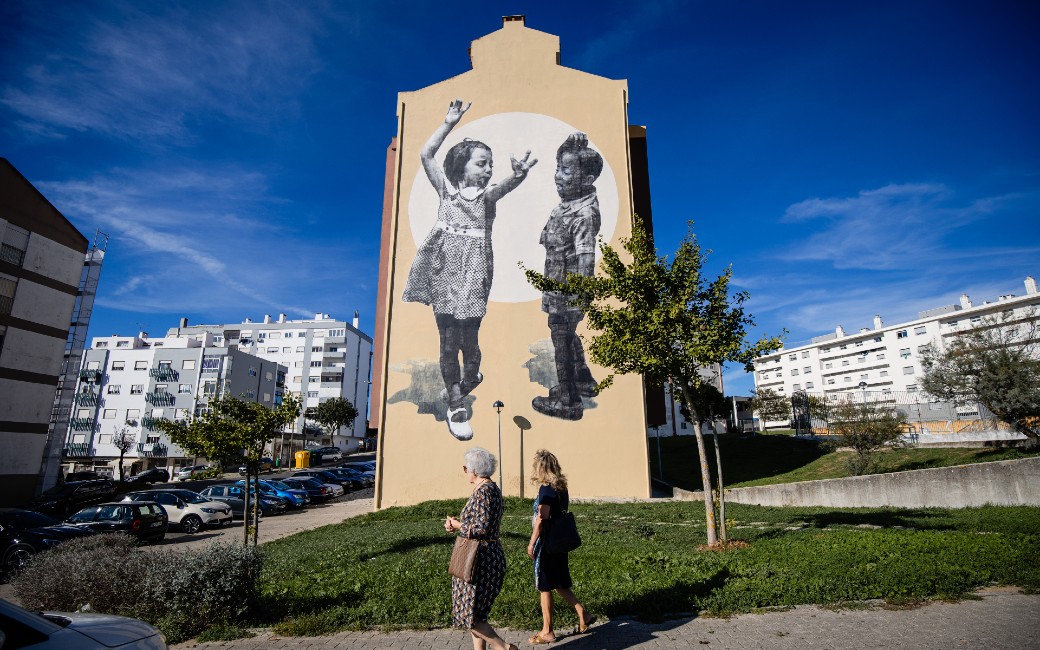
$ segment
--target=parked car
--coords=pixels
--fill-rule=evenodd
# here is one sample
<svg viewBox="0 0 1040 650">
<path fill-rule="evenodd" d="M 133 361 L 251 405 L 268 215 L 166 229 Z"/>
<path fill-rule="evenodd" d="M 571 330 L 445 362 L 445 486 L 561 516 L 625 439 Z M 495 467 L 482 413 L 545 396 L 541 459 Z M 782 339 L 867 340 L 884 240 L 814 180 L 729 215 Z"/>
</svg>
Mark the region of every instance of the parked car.
<svg viewBox="0 0 1040 650">
<path fill-rule="evenodd" d="M 156 628 L 140 620 L 119 616 L 91 613 L 31 612 L 5 600 L 0 600 L 0 647 L 13 649 L 27 647 L 37 650 L 96 650 L 100 648 L 112 648 L 120 650 L 167 650 L 168 646 L 164 635 Z"/>
<path fill-rule="evenodd" d="M 376 468 L 376 461 L 352 461 L 343 463 L 338 466 L 354 469 L 361 472 L 375 472 Z"/>
<path fill-rule="evenodd" d="M 186 481 L 191 479 L 210 468 L 206 465 L 195 465 L 193 466 L 185 467 L 175 473 L 175 478 L 179 481 Z"/>
<path fill-rule="evenodd" d="M 163 468 L 150 468 L 126 479 L 126 482 L 135 483 L 142 483 L 151 484 L 168 482 L 170 478 L 169 472 Z"/>
<path fill-rule="evenodd" d="M 312 501 L 318 501 L 322 502 L 330 500 L 345 493 L 344 489 L 340 484 L 324 483 L 319 479 L 311 477 L 299 476 L 282 479 L 282 482 L 292 487 L 303 489 L 307 492 Z"/>
<path fill-rule="evenodd" d="M 350 479 L 346 479 L 327 469 L 311 468 L 297 471 L 292 474 L 293 477 L 311 477 L 316 478 L 323 483 L 331 483 L 343 486 L 345 490 L 350 483 Z"/>
<path fill-rule="evenodd" d="M 219 501 L 228 505 L 231 509 L 233 517 L 244 518 L 245 498 L 245 487 L 238 485 L 227 484 L 210 486 L 202 490 L 199 494 L 205 498 L 214 501 Z M 280 514 L 286 510 L 287 506 L 286 501 L 282 498 L 260 494 L 259 505 L 262 516 Z M 255 497 L 255 490 L 253 496 Z"/>
<path fill-rule="evenodd" d="M 352 468 L 338 467 L 333 467 L 325 470 L 342 479 L 349 481 L 349 485 L 350 489 L 361 489 L 374 485 L 374 476 L 357 470 Z M 348 486 L 344 484 L 345 489 Z"/>
<path fill-rule="evenodd" d="M 338 447 L 330 446 L 309 449 L 313 464 L 320 464 L 328 462 L 337 462 L 343 460 L 343 452 Z"/>
<path fill-rule="evenodd" d="M 174 490 L 163 490 L 132 492 L 125 495 L 123 501 L 145 502 L 152 501 L 160 504 L 164 509 L 171 525 L 178 525 L 184 533 L 191 535 L 200 531 L 204 525 L 219 526 L 232 522 L 231 508 L 225 503 L 210 500 L 193 491 L 182 489 Z"/>
<path fill-rule="evenodd" d="M 0 508 L 0 574 L 20 569 L 33 554 L 52 548 L 69 539 L 91 534 L 93 532 L 72 526 L 65 526 L 59 521 L 35 511 L 12 508 Z"/>
<path fill-rule="evenodd" d="M 64 481 L 67 482 L 76 481 L 97 480 L 111 478 L 108 476 L 104 476 L 93 470 L 86 470 L 84 471 L 70 472 L 64 476 Z"/>
<path fill-rule="evenodd" d="M 116 494 L 116 488 L 115 483 L 107 478 L 98 480 L 72 481 L 59 484 L 44 492 L 29 503 L 29 509 L 44 513 L 58 518 L 62 518 L 88 505 L 109 500 Z"/>
<path fill-rule="evenodd" d="M 155 502 L 117 502 L 115 503 L 104 503 L 87 507 L 70 516 L 64 523 L 100 532 L 124 532 L 135 537 L 140 541 L 160 541 L 164 539 L 169 525 L 169 519 L 163 507 Z"/>
<path fill-rule="evenodd" d="M 296 509 L 301 508 L 310 503 L 310 499 L 305 490 L 295 489 L 279 481 L 273 480 L 259 480 L 259 487 L 261 494 L 279 497 L 286 499 L 288 507 Z M 245 485 L 245 480 L 236 482 L 236 485 Z"/>
<path fill-rule="evenodd" d="M 261 458 L 259 461 L 259 472 L 267 472 L 269 473 L 274 471 L 274 461 L 270 458 Z M 239 466 L 238 471 L 241 476 L 245 476 L 247 472 L 247 465 L 244 463 Z"/>
</svg>

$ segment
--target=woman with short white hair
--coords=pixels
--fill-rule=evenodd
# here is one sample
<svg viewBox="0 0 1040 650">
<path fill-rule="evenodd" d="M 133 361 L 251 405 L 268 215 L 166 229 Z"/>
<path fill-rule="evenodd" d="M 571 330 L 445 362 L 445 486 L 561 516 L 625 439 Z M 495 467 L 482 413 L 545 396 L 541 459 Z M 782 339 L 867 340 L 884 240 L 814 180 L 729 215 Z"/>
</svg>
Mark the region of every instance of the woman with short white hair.
<svg viewBox="0 0 1040 650">
<path fill-rule="evenodd" d="M 503 640 L 488 622 L 491 608 L 503 585 L 506 567 L 505 555 L 499 540 L 499 532 L 504 506 L 501 489 L 490 479 L 498 465 L 494 455 L 481 447 L 474 447 L 465 452 L 463 469 L 473 490 L 458 518 L 449 516 L 445 519 L 444 528 L 447 532 L 457 532 L 460 536 L 480 541 L 471 583 L 456 577 L 452 577 L 452 617 L 454 626 L 471 630 L 474 650 L 485 650 L 489 645 L 499 650 L 518 650 L 516 646 Z"/>
</svg>

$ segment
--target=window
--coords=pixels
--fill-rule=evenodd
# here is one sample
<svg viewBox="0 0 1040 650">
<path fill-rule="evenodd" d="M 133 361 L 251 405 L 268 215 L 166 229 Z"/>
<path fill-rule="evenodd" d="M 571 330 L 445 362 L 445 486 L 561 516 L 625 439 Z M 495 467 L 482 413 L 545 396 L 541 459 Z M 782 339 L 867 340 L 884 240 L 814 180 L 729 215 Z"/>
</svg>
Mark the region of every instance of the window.
<svg viewBox="0 0 1040 650">
<path fill-rule="evenodd" d="M 17 284 L 17 279 L 11 276 L 0 274 L 0 314 L 10 314 L 12 309 L 15 292 Z"/>
<path fill-rule="evenodd" d="M 309 383 L 316 383 L 320 382 L 320 377 L 315 376 L 311 376 L 308 380 Z"/>
<path fill-rule="evenodd" d="M 250 366 L 248 370 L 248 372 L 249 376 L 253 376 L 253 377 L 257 376 L 257 371 L 256 367 L 252 366 Z"/>
<path fill-rule="evenodd" d="M 831 349 L 830 347 L 825 347 L 821 349 L 821 353 L 829 353 Z"/>
<path fill-rule="evenodd" d="M 119 341 L 117 341 L 116 346 L 118 348 L 125 348 L 129 347 L 129 341 L 123 340 Z"/>
<path fill-rule="evenodd" d="M 865 381 L 868 379 L 868 375 L 867 374 L 863 374 L 859 376 L 861 381 Z"/>
<path fill-rule="evenodd" d="M 179 384 L 178 389 L 178 394 L 190 394 L 192 391 L 192 384 Z"/>
<path fill-rule="evenodd" d="M 322 351 L 322 347 L 318 346 L 312 346 L 311 348 L 311 352 L 320 352 Z"/>
<path fill-rule="evenodd" d="M 824 365 L 825 370 L 826 369 L 828 369 L 832 368 L 832 362 L 826 362 Z"/>
<path fill-rule="evenodd" d="M 305 347 L 303 346 L 299 346 L 295 349 L 297 353 L 301 353 L 305 352 Z"/>
<path fill-rule="evenodd" d="M 245 398 L 250 399 L 255 399 L 256 395 L 256 392 L 252 390 L 248 390 L 243 393 Z"/>
<path fill-rule="evenodd" d="M 99 444 L 106 445 L 111 443 L 111 434 L 101 434 L 98 440 Z"/>
<path fill-rule="evenodd" d="M 883 377 L 887 377 L 889 376 L 889 372 L 887 370 L 884 370 L 880 371 L 880 376 Z"/>
<path fill-rule="evenodd" d="M 803 373 L 806 374 L 810 373 L 811 371 L 811 367 L 804 367 L 803 369 Z"/>
<path fill-rule="evenodd" d="M 835 383 L 835 379 L 834 378 L 830 378 L 826 380 L 828 385 L 832 385 Z"/>
<path fill-rule="evenodd" d="M 219 357 L 212 356 L 210 357 L 204 357 L 202 361 L 202 372 L 211 372 L 219 370 L 220 361 Z"/>
<path fill-rule="evenodd" d="M 281 332 L 277 331 L 273 331 L 268 333 L 268 337 L 272 339 L 281 338 Z"/>
<path fill-rule="evenodd" d="M 120 371 L 124 370 L 125 365 L 125 361 L 113 361 L 111 365 L 111 371 Z"/>
<path fill-rule="evenodd" d="M 926 326 L 916 326 L 914 329 L 914 334 L 917 335 L 922 335 L 926 334 L 926 330 L 927 330 Z"/>
<path fill-rule="evenodd" d="M 84 419 L 92 417 L 92 413 L 90 409 L 78 409 L 76 418 Z"/>
<path fill-rule="evenodd" d="M 170 370 L 172 366 L 172 361 L 168 360 L 160 360 L 158 365 L 159 369 L 164 370 Z"/>
<path fill-rule="evenodd" d="M 972 326 L 977 325 L 982 322 L 981 321 L 981 317 L 971 317 L 970 319 L 970 323 Z"/>
<path fill-rule="evenodd" d="M 876 356 L 877 360 L 884 360 L 885 358 L 885 354 L 883 353 L 878 353 Z"/>
<path fill-rule="evenodd" d="M 157 384 L 156 383 L 154 392 L 157 393 L 166 393 L 168 388 L 169 387 L 165 384 Z"/>
<path fill-rule="evenodd" d="M 274 377 L 272 372 L 270 371 L 265 371 L 265 379 L 268 381 L 273 381 Z"/>
<path fill-rule="evenodd" d="M 292 352 L 292 348 L 290 347 L 284 347 L 280 350 L 283 354 L 287 354 Z"/>
<path fill-rule="evenodd" d="M 839 350 L 845 350 L 847 349 L 847 345 L 843 344 L 844 345 L 839 346 Z"/>
<path fill-rule="evenodd" d="M 790 354 L 789 356 L 789 360 L 797 360 L 797 354 Z"/>
<path fill-rule="evenodd" d="M 807 351 L 802 351 L 801 355 L 803 359 L 805 358 L 809 358 L 810 354 L 809 351 L 805 350 Z"/>
<path fill-rule="evenodd" d="M 311 361 L 310 363 L 310 367 L 314 368 L 315 367 L 321 367 L 321 361 L 319 360 L 317 361 Z"/>
<path fill-rule="evenodd" d="M 814 383 L 812 382 L 807 382 L 806 385 L 806 389 L 809 390 L 813 389 L 814 387 Z"/>
<path fill-rule="evenodd" d="M 284 338 L 292 338 L 294 334 L 293 333 L 292 331 L 287 331 L 285 332 L 284 333 Z"/>
<path fill-rule="evenodd" d="M 95 348 L 107 348 L 108 346 L 108 342 L 106 341 L 97 341 L 95 344 Z"/>
<path fill-rule="evenodd" d="M 117 385 L 109 384 L 106 390 L 107 394 L 113 394 L 118 395 L 121 391 L 121 385 Z"/>
<path fill-rule="evenodd" d="M 860 340 L 855 342 L 855 347 L 861 347 L 864 345 L 864 341 Z"/>
<path fill-rule="evenodd" d="M 279 352 L 279 348 L 277 347 L 267 347 L 266 349 L 267 353 L 277 353 Z"/>
<path fill-rule="evenodd" d="M 210 396 L 214 395 L 216 392 L 216 387 L 217 385 L 215 381 L 207 381 L 202 383 L 202 391 L 203 395 Z"/>
<path fill-rule="evenodd" d="M 792 369 L 791 372 L 791 376 L 796 376 L 799 374 L 799 370 L 797 369 Z"/>
<path fill-rule="evenodd" d="M 308 391 L 307 393 L 307 397 L 310 398 L 317 398 L 319 395 L 319 391 Z"/>
<path fill-rule="evenodd" d="M 303 367 L 303 362 L 301 361 L 296 361 L 293 363 L 293 367 L 300 368 L 298 367 Z"/>
<path fill-rule="evenodd" d="M 126 416 L 126 422 L 135 424 L 140 417 L 140 409 L 128 409 Z"/>
<path fill-rule="evenodd" d="M 131 385 L 130 394 L 134 395 L 143 394 L 143 385 L 138 384 L 136 385 Z"/>
<path fill-rule="evenodd" d="M 95 370 L 100 369 L 100 362 L 98 361 L 89 361 L 87 364 L 87 369 L 91 369 Z"/>
<path fill-rule="evenodd" d="M 906 375 L 910 375 L 914 374 L 914 367 L 912 366 L 907 366 L 903 368 L 903 374 Z"/>
<path fill-rule="evenodd" d="M 797 383 L 796 382 L 793 386 L 793 390 L 797 390 L 796 391 L 801 389 L 801 384 Z"/>
<path fill-rule="evenodd" d="M 174 416 L 175 420 L 185 420 L 189 415 L 189 409 L 183 408 L 176 408 Z"/>
<path fill-rule="evenodd" d="M 141 360 L 143 361 L 136 361 L 135 364 L 135 370 L 146 370 L 149 362 Z"/>
<path fill-rule="evenodd" d="M 340 348 L 336 347 L 330 347 L 328 350 L 328 352 L 338 352 Z"/>
<path fill-rule="evenodd" d="M 856 358 L 857 363 L 864 363 L 866 359 L 866 355 L 862 355 Z"/>
<path fill-rule="evenodd" d="M 182 361 L 182 369 L 187 370 L 194 370 L 196 366 L 196 359 L 186 359 Z"/>
<path fill-rule="evenodd" d="M 846 359 L 844 361 L 843 359 L 841 365 L 844 366 L 848 366 L 850 362 L 848 361 L 850 360 Z"/>
<path fill-rule="evenodd" d="M 164 417 L 165 410 L 162 408 L 156 408 L 151 410 L 150 415 L 153 418 L 160 418 Z"/>
<path fill-rule="evenodd" d="M 271 394 L 269 393 L 264 393 L 263 396 L 263 401 L 266 402 L 270 402 L 271 400 Z"/>
<path fill-rule="evenodd" d="M 116 409 L 103 409 L 103 419 L 115 419 L 116 415 Z"/>
<path fill-rule="evenodd" d="M 911 352 L 910 348 L 904 348 L 900 350 L 900 357 L 904 359 L 910 358 L 911 354 Z"/>
<path fill-rule="evenodd" d="M 843 379 L 844 382 L 849 382 L 851 381 L 851 377 L 849 376 L 844 376 Z"/>
<path fill-rule="evenodd" d="M 917 392 L 917 388 L 916 384 L 906 385 L 906 392 L 913 393 Z"/>
<path fill-rule="evenodd" d="M 2 243 L 0 243 L 0 260 L 19 266 L 22 265 L 29 238 L 29 231 L 8 222 L 4 233 Z"/>
<path fill-rule="evenodd" d="M 901 330 L 897 331 L 897 339 L 901 339 L 906 338 L 908 337 L 908 333 L 907 330 Z"/>
<path fill-rule="evenodd" d="M 922 354 L 926 353 L 929 347 L 929 345 L 925 344 L 927 345 L 922 345 L 917 348 L 918 354 Z"/>
</svg>

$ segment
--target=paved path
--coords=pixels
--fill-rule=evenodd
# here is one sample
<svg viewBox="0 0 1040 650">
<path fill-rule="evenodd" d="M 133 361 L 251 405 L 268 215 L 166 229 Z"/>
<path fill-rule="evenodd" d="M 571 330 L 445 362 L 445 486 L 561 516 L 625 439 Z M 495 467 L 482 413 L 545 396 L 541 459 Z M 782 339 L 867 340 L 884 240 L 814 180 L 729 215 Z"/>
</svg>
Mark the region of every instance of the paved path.
<svg viewBox="0 0 1040 650">
<path fill-rule="evenodd" d="M 727 619 L 707 618 L 683 619 L 653 626 L 622 619 L 597 623 L 588 635 L 563 637 L 552 646 L 578 650 L 664 649 L 805 650 L 835 650 L 872 648 L 930 650 L 970 649 L 975 650 L 1037 650 L 1040 646 L 1040 595 L 1025 595 L 1014 589 L 996 589 L 981 593 L 981 599 L 950 603 L 935 603 L 919 608 L 903 610 L 872 609 L 831 611 L 811 606 L 759 614 L 747 614 Z M 469 650 L 473 647 L 468 633 L 450 630 L 390 632 L 348 632 L 322 637 L 281 637 L 262 629 L 255 637 L 229 642 L 198 643 L 190 642 L 172 646 L 180 650 L 225 648 L 233 650 Z M 525 649 L 530 631 L 501 631 L 505 639 Z"/>
</svg>

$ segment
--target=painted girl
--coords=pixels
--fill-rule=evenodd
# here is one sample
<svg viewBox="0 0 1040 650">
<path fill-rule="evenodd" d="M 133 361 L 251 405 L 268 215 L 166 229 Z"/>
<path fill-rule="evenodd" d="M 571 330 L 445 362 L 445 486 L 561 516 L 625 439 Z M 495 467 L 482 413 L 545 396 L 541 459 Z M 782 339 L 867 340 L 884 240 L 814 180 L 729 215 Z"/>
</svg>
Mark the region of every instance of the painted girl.
<svg viewBox="0 0 1040 650">
<path fill-rule="evenodd" d="M 491 149 L 483 142 L 467 139 L 451 147 L 447 152 L 442 170 L 434 157 L 447 136 L 471 105 L 458 99 L 451 102 L 443 123 L 431 136 L 421 151 L 422 166 L 439 197 L 438 220 L 420 247 L 410 270 L 402 300 L 432 305 L 440 339 L 440 366 L 445 388 L 442 394 L 447 402 L 447 422 L 453 437 L 468 441 L 473 435 L 464 399 L 483 379 L 480 369 L 481 354 L 478 342 L 479 327 L 486 312 L 493 274 L 492 228 L 497 202 L 520 184 L 537 161 L 527 151 L 522 161 L 510 156 L 512 174 L 498 183 L 490 184 L 493 163 Z"/>
</svg>

